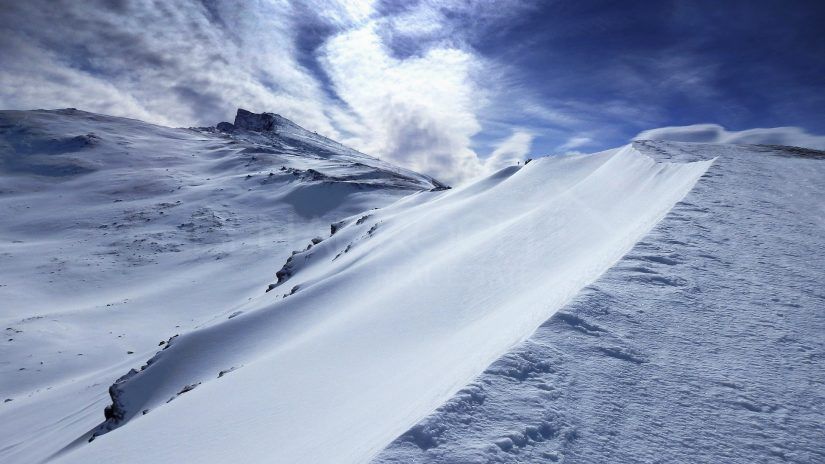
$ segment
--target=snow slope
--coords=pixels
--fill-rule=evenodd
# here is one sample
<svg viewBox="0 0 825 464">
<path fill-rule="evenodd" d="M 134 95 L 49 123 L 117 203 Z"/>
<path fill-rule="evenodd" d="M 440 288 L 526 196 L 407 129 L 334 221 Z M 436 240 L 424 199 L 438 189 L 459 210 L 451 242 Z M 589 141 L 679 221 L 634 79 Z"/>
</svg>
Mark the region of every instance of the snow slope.
<svg viewBox="0 0 825 464">
<path fill-rule="evenodd" d="M 379 210 L 356 214 L 332 227 L 333 234 L 287 260 L 270 290 L 231 308 L 231 314 L 173 339 L 144 368 L 125 375 L 111 389 L 113 400 L 108 419 L 91 432 L 97 437 L 87 444 L 88 434 L 77 434 L 78 443 L 57 455 L 55 462 L 240 462 L 360 463 L 367 460 L 479 374 L 489 364 L 525 337 L 625 254 L 691 189 L 713 162 L 657 163 L 629 146 L 593 155 L 539 159 L 520 169 L 513 166 L 470 185 L 455 190 L 417 193 Z"/>
<path fill-rule="evenodd" d="M 110 401 L 106 390 L 120 375 L 150 359 L 161 341 L 231 314 L 235 307 L 262 294 L 291 250 L 303 249 L 311 238 L 328 233 L 330 223 L 359 212 L 383 206 L 416 191 L 444 187 L 435 181 L 346 148 L 275 115 L 256 115 L 240 110 L 237 125 L 223 124 L 223 128 L 171 129 L 136 121 L 69 109 L 52 111 L 0 111 L 0 330 L 4 331 L 0 344 L 0 463 L 39 463 L 100 423 L 104 408 Z M 253 127 L 276 119 L 279 123 L 268 128 Z"/>
<path fill-rule="evenodd" d="M 509 352 L 431 415 L 411 428 L 376 458 L 374 463 L 593 463 L 626 462 L 825 463 L 825 357 L 825 259 L 825 153 L 788 147 L 715 145 L 647 141 L 636 144 L 641 151 L 662 161 L 691 161 L 719 157 L 696 188 L 615 266 L 583 291 L 525 342 Z"/>
</svg>

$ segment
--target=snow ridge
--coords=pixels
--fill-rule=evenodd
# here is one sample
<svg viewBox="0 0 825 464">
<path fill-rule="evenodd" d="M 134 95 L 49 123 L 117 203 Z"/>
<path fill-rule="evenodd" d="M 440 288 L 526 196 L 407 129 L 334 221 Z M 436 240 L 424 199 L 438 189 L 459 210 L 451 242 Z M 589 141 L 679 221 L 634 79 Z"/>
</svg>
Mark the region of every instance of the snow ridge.
<svg viewBox="0 0 825 464">
<path fill-rule="evenodd" d="M 521 168 L 508 168 L 470 185 L 449 191 L 417 193 L 367 215 L 357 215 L 332 230 L 333 235 L 302 252 L 302 266 L 291 269 L 289 297 L 266 292 L 234 308 L 234 316 L 182 335 L 143 370 L 119 382 L 117 399 L 128 406 L 127 425 L 98 438 L 94 443 L 63 456 L 63 462 L 116 459 L 121 462 L 192 460 L 219 462 L 239 457 L 253 461 L 340 463 L 364 462 L 461 388 L 507 350 L 520 341 L 624 255 L 692 188 L 714 160 L 682 164 L 657 163 L 628 146 L 593 155 L 539 159 Z M 168 445 L 164 430 L 178 422 L 175 446 Z M 244 427 L 226 427 L 226 420 L 243 421 Z M 183 391 L 187 394 L 168 404 L 168 400 Z"/>
<path fill-rule="evenodd" d="M 825 463 L 822 425 L 825 421 L 825 311 L 825 294 L 821 291 L 825 273 L 820 250 L 825 249 L 825 190 L 825 153 L 789 147 L 643 141 L 633 145 L 658 160 L 689 161 L 719 157 L 697 185 L 656 227 L 614 266 L 582 291 L 524 342 L 493 363 L 483 374 L 381 452 L 372 464 L 494 462 L 498 463 L 713 462 L 748 464 L 756 462 Z"/>
</svg>

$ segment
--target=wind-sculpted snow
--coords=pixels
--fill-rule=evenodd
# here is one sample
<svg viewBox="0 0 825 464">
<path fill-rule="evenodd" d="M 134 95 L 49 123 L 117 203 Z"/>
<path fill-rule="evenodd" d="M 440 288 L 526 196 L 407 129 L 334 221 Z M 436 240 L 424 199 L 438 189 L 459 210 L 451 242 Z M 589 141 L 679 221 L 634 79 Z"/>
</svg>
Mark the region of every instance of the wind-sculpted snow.
<svg viewBox="0 0 825 464">
<path fill-rule="evenodd" d="M 382 209 L 359 214 L 332 228 L 335 233 L 294 256 L 286 279 L 272 277 L 272 289 L 230 309 L 231 316 L 180 336 L 144 369 L 122 379 L 113 393 L 119 412 L 98 431 L 113 430 L 62 455 L 59 462 L 223 462 L 360 463 L 368 459 L 449 398 L 515 344 L 525 339 L 543 322 L 622 257 L 684 197 L 713 162 L 657 163 L 628 146 L 600 154 L 538 159 L 521 168 L 508 168 L 476 183 L 449 191 L 416 193 Z M 615 356 L 636 356 L 613 350 Z"/>
<path fill-rule="evenodd" d="M 639 141 L 639 149 L 659 159 L 684 161 L 719 157 L 695 189 L 618 263 L 538 329 L 533 336 L 507 353 L 427 418 L 410 428 L 372 462 L 376 464 L 507 463 L 613 463 L 644 462 L 689 463 L 825 463 L 825 310 L 825 264 L 822 252 L 825 248 L 825 152 L 791 147 L 716 145 Z"/>
</svg>

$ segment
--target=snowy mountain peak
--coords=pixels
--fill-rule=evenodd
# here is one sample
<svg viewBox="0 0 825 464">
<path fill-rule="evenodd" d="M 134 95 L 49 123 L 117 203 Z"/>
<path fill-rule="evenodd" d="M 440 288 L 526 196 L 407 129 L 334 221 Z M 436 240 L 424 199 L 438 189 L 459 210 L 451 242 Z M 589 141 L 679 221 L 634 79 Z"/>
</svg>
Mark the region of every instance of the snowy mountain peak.
<svg viewBox="0 0 825 464">
<path fill-rule="evenodd" d="M 272 131 L 277 132 L 279 128 L 287 127 L 291 129 L 295 129 L 310 132 L 278 114 L 265 112 L 263 113 L 254 113 L 244 109 L 238 108 L 235 119 L 233 124 L 225 122 L 219 123 L 217 129 L 228 132 L 236 129 L 260 132 L 267 132 Z"/>
</svg>

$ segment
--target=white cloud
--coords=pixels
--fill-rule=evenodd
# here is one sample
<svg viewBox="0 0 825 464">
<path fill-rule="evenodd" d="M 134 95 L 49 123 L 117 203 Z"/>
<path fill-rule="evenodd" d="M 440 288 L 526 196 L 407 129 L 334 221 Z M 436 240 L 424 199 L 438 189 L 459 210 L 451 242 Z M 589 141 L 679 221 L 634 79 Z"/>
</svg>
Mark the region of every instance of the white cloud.
<svg viewBox="0 0 825 464">
<path fill-rule="evenodd" d="M 483 166 L 475 152 L 469 148 L 471 137 L 482 129 L 475 115 L 483 101 L 483 94 L 471 79 L 472 68 L 477 65 L 472 55 L 459 49 L 444 47 L 432 48 L 422 55 L 401 59 L 393 57 L 377 32 L 375 22 L 359 28 L 343 32 L 328 41 L 323 50 L 322 61 L 339 97 L 344 101 L 357 124 L 350 124 L 352 135 L 346 142 L 362 150 L 453 182 L 483 172 Z"/>
<path fill-rule="evenodd" d="M 444 26 L 443 15 L 438 9 L 429 7 L 426 3 L 422 3 L 417 6 L 392 18 L 388 21 L 396 32 L 411 36 L 426 36 L 434 34 L 440 31 Z"/>
<path fill-rule="evenodd" d="M 322 1 L 315 4 L 314 9 L 322 16 L 333 21 L 338 24 L 360 24 L 368 20 L 375 12 L 375 0 L 342 0 L 340 1 Z"/>
<path fill-rule="evenodd" d="M 513 165 L 526 159 L 530 152 L 533 139 L 533 135 L 527 132 L 520 130 L 515 130 L 511 136 L 501 141 L 493 152 L 484 161 L 484 167 L 487 172 L 495 171 L 507 166 Z"/>
<path fill-rule="evenodd" d="M 574 136 L 570 138 L 564 143 L 558 147 L 559 150 L 564 151 L 570 151 L 583 146 L 594 141 L 590 137 L 584 136 L 578 135 L 580 136 Z"/>
<path fill-rule="evenodd" d="M 786 145 L 820 149 L 825 149 L 825 136 L 811 134 L 797 127 L 758 128 L 739 131 L 730 131 L 717 124 L 695 124 L 697 125 L 667 127 L 648 130 L 639 133 L 633 140 L 664 140 L 688 142 L 738 144 L 767 144 Z"/>
</svg>

